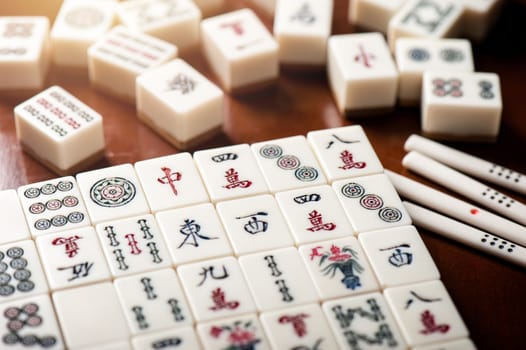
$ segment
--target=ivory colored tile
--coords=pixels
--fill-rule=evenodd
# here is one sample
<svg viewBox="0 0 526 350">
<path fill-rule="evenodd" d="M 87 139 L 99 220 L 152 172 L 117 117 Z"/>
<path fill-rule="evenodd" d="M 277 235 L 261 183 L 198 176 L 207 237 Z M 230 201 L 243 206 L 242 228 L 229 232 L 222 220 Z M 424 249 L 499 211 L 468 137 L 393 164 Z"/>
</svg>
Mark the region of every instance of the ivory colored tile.
<svg viewBox="0 0 526 350">
<path fill-rule="evenodd" d="M 137 78 L 136 85 L 137 109 L 139 118 L 168 141 L 180 149 L 185 149 L 193 146 L 217 133 L 222 127 L 224 116 L 224 94 L 219 88 L 185 61 L 181 59 L 176 59 L 158 67 L 149 70 Z"/>
<path fill-rule="evenodd" d="M 464 11 L 462 19 L 463 25 L 463 34 L 470 39 L 478 41 L 484 40 L 492 27 L 498 19 L 500 15 L 504 1 L 500 0 L 462 0 L 461 2 L 464 6 Z"/>
<path fill-rule="evenodd" d="M 414 350 L 476 350 L 476 345 L 468 338 L 456 340 L 435 344 L 427 346 L 420 346 L 411 348 Z"/>
<path fill-rule="evenodd" d="M 181 327 L 183 328 L 178 328 L 145 334 L 143 335 L 133 337 L 131 341 L 134 350 L 146 350 L 150 349 L 152 350 L 161 349 L 164 347 L 175 347 L 179 350 L 200 350 L 202 348 L 192 327 Z"/>
<path fill-rule="evenodd" d="M 348 15 L 349 21 L 353 24 L 355 24 L 364 29 L 381 32 L 386 35 L 389 21 L 393 16 L 407 0 L 349 0 L 349 11 Z"/>
<path fill-rule="evenodd" d="M 4 228 L 0 234 L 0 244 L 3 244 L 31 238 L 30 233 L 25 217 L 24 212 L 18 197 L 16 190 L 11 189 L 0 191 L 0 222 L 3 222 Z"/>
<path fill-rule="evenodd" d="M 134 103 L 136 89 L 135 84 L 137 76 L 152 68 L 167 62 L 177 56 L 177 48 L 173 45 L 149 35 L 143 34 L 122 26 L 117 26 L 88 48 L 88 68 L 90 83 L 97 89 L 128 101 Z"/>
<path fill-rule="evenodd" d="M 65 90 L 58 86 L 52 86 L 15 107 L 14 111 L 17 139 L 24 150 L 56 173 L 63 175 L 81 170 L 99 160 L 103 155 L 105 145 L 102 118 L 99 114 Z"/>
</svg>

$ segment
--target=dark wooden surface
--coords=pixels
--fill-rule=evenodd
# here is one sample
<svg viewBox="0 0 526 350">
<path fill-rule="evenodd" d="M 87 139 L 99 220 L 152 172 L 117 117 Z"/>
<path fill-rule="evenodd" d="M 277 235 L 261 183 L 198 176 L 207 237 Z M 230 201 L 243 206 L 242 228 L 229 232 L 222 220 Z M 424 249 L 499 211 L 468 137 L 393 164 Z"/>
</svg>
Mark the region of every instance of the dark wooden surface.
<svg viewBox="0 0 526 350">
<path fill-rule="evenodd" d="M 338 114 L 332 99 L 324 72 L 297 72 L 283 71 L 276 87 L 265 91 L 241 97 L 227 97 L 224 133 L 201 145 L 194 150 L 233 144 L 254 142 L 306 133 L 311 130 L 354 124 L 362 124 L 385 167 L 428 183 L 402 169 L 401 160 L 404 154 L 403 143 L 410 134 L 420 132 L 419 109 L 398 109 L 388 115 L 347 120 Z M 525 270 L 420 229 L 424 240 L 441 272 L 442 279 L 467 325 L 476 344 L 481 349 L 526 349 L 526 277 Z M 526 20 L 526 7 L 518 2 L 507 2 L 500 20 L 485 42 L 474 47 L 476 71 L 497 72 L 501 78 L 504 108 L 500 135 L 496 144 L 451 144 L 458 148 L 526 174 L 526 88 L 526 38 L 523 25 Z M 55 70 L 50 73 L 48 85 L 59 84 L 103 115 L 107 147 L 105 158 L 92 168 L 97 168 L 141 160 L 179 152 L 136 119 L 134 107 L 115 100 L 91 89 L 86 75 L 66 76 Z M 23 98 L 8 98 L 0 95 L 0 190 L 57 177 L 37 162 L 22 152 L 16 140 L 12 110 Z M 335 0 L 334 34 L 350 33 L 356 31 L 347 21 L 347 1 Z M 206 62 L 198 52 L 183 57 L 211 79 L 217 81 L 210 73 Z M 244 7 L 247 2 L 239 0 L 227 0 L 227 10 Z M 503 191 L 520 201 L 526 201 L 526 197 Z M 267 25 L 271 25 L 271 19 L 258 12 Z"/>
</svg>

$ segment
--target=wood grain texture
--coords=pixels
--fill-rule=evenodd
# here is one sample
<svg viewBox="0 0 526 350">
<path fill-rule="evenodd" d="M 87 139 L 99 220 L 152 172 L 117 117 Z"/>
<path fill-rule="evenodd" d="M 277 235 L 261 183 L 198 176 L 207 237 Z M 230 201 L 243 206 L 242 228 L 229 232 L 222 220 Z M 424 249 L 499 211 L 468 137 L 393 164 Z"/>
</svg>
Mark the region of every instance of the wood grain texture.
<svg viewBox="0 0 526 350">
<path fill-rule="evenodd" d="M 228 97 L 225 107 L 226 116 L 223 132 L 208 142 L 201 144 L 194 150 L 241 143 L 250 143 L 299 134 L 305 135 L 308 131 L 354 124 L 362 124 L 384 167 L 430 184 L 401 168 L 401 160 L 404 155 L 403 143 L 410 134 L 420 132 L 419 109 L 398 109 L 385 116 L 346 120 L 339 115 L 332 99 L 324 72 L 302 72 L 282 71 L 278 84 L 271 89 L 241 97 Z M 526 324 L 526 274 L 524 270 L 428 232 L 419 230 L 442 275 L 442 279 L 467 325 L 475 342 L 479 349 L 524 349 L 524 328 Z M 526 42 L 522 28 L 526 19 L 526 8 L 518 1 L 506 3 L 502 17 L 485 42 L 475 47 L 475 63 L 477 71 L 497 72 L 501 79 L 504 109 L 500 135 L 496 144 L 449 144 L 460 149 L 526 174 L 526 124 L 525 120 Z M 136 119 L 135 106 L 122 103 L 91 89 L 86 75 L 67 75 L 53 69 L 48 78 L 48 85 L 57 84 L 63 87 L 103 115 L 107 147 L 105 157 L 94 168 L 133 162 L 179 152 Z M 25 98 L 8 98 L 0 96 L 0 190 L 58 177 L 22 152 L 16 138 L 13 119 L 13 108 Z M 355 32 L 347 20 L 347 1 L 335 0 L 334 34 Z M 217 82 L 202 56 L 199 52 L 183 57 L 212 80 Z M 227 10 L 237 9 L 246 6 L 245 0 L 227 0 Z M 267 25 L 271 26 L 271 19 L 258 12 Z M 524 202 L 526 198 L 504 191 L 514 198 Z"/>
</svg>

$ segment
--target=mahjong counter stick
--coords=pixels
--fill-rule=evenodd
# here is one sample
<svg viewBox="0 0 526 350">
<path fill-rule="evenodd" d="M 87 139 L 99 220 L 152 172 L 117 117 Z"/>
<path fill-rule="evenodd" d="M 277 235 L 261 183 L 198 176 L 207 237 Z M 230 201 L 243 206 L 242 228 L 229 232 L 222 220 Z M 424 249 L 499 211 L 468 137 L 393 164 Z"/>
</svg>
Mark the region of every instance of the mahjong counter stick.
<svg viewBox="0 0 526 350">
<path fill-rule="evenodd" d="M 432 211 L 409 202 L 404 201 L 403 203 L 416 226 L 441 235 L 487 253 L 506 260 L 523 267 L 526 267 L 526 248 L 512 244 L 490 234 Z"/>
<path fill-rule="evenodd" d="M 407 199 L 466 223 L 526 247 L 526 227 L 518 224 L 461 200 L 386 169 L 385 172 L 400 195 Z"/>
<path fill-rule="evenodd" d="M 526 194 L 526 175 L 476 157 L 441 144 L 418 135 L 411 135 L 405 143 L 404 147 L 406 151 L 416 151 L 462 172 L 497 185 L 504 187 L 522 194 Z"/>
<path fill-rule="evenodd" d="M 526 225 L 526 205 L 516 201 L 497 191 L 467 176 L 415 151 L 412 151 L 404 157 L 402 162 L 403 166 L 437 183 L 470 199 L 523 225 Z"/>
</svg>

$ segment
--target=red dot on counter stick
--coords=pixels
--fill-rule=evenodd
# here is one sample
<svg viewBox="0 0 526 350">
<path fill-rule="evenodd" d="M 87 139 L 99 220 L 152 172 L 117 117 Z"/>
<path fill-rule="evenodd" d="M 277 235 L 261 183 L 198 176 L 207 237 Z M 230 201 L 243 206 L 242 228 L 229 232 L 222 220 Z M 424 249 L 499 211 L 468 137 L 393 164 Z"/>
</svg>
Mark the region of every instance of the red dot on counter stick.
<svg viewBox="0 0 526 350">
<path fill-rule="evenodd" d="M 477 209 L 471 209 L 470 212 L 472 215 L 475 215 L 479 213 L 479 210 Z"/>
</svg>

